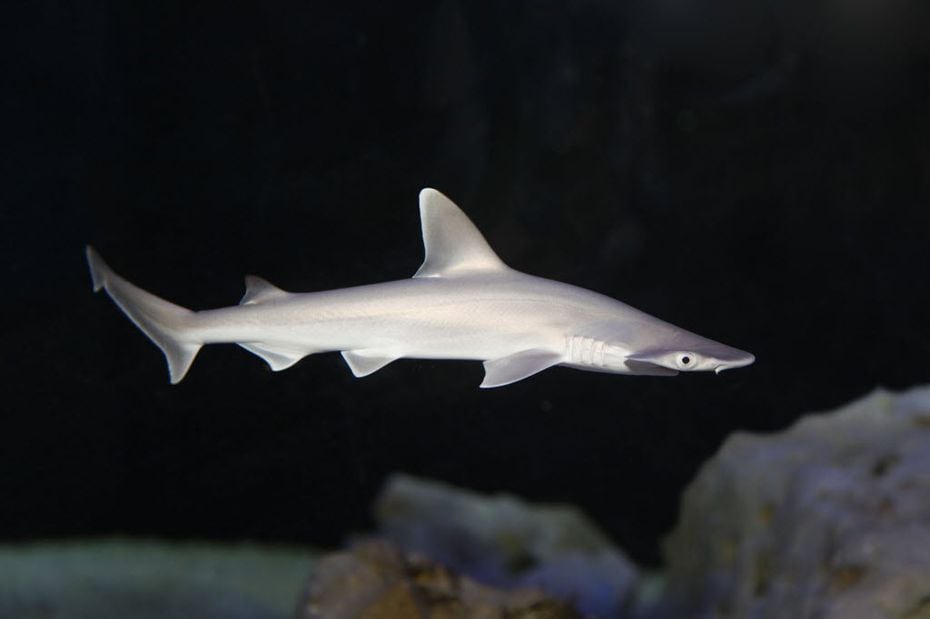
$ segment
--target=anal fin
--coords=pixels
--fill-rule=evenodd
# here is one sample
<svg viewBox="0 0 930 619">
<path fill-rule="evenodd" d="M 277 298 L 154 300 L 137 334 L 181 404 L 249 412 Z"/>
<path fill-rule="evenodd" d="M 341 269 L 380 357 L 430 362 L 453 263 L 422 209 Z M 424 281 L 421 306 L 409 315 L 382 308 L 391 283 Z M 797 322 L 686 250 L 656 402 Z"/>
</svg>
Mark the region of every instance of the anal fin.
<svg viewBox="0 0 930 619">
<path fill-rule="evenodd" d="M 390 363 L 398 359 L 398 356 L 393 356 L 375 352 L 363 351 L 342 351 L 342 355 L 354 376 L 359 377 L 367 376 L 379 370 Z"/>
<path fill-rule="evenodd" d="M 284 348 L 276 345 L 258 342 L 238 343 L 243 348 L 263 359 L 273 371 L 280 371 L 288 368 L 295 364 L 312 351 L 299 350 Z"/>
<path fill-rule="evenodd" d="M 521 380 L 562 362 L 563 355 L 542 349 L 531 349 L 512 354 L 508 356 L 484 362 L 485 376 L 480 388 L 492 388 L 507 385 Z"/>
</svg>

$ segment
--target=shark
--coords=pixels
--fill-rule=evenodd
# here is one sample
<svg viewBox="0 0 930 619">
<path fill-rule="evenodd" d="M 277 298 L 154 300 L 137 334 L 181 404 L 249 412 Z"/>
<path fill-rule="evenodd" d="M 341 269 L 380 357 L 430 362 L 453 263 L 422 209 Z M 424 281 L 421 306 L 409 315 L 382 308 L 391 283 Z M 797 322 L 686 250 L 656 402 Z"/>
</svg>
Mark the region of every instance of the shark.
<svg viewBox="0 0 930 619">
<path fill-rule="evenodd" d="M 339 351 L 355 377 L 365 377 L 401 358 L 471 360 L 483 361 L 484 378 L 479 387 L 490 388 L 513 384 L 554 366 L 617 374 L 671 376 L 680 372 L 728 370 L 752 364 L 755 356 L 678 327 L 605 295 L 580 287 L 520 272 L 504 264 L 478 229 L 455 203 L 435 189 L 425 188 L 418 195 L 425 259 L 412 278 L 317 292 L 288 292 L 255 275 L 245 276 L 246 291 L 238 305 L 198 311 L 189 310 L 139 288 L 114 272 L 90 245 L 85 248 L 94 291 L 104 290 L 122 311 L 165 355 L 172 385 L 183 380 L 199 350 L 206 344 L 234 343 L 263 359 L 273 371 L 285 370 L 310 354 Z"/>
</svg>

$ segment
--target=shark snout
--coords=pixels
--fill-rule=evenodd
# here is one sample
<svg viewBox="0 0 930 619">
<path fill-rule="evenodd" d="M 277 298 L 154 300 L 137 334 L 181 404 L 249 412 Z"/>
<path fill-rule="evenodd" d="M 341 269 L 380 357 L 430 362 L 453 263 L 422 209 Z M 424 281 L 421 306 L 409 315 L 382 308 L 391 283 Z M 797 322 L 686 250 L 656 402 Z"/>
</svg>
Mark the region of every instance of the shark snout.
<svg viewBox="0 0 930 619">
<path fill-rule="evenodd" d="M 740 351 L 738 354 L 729 359 L 720 359 L 721 362 L 713 369 L 718 374 L 725 370 L 733 369 L 747 366 L 751 364 L 755 361 L 755 356 L 750 353 Z"/>
</svg>

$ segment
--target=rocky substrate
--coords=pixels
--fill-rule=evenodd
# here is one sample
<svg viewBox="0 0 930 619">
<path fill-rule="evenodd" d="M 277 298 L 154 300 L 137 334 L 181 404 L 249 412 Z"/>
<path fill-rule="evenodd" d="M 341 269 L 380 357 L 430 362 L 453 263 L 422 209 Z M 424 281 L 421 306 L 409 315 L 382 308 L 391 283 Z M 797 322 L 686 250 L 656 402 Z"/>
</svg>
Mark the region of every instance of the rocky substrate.
<svg viewBox="0 0 930 619">
<path fill-rule="evenodd" d="M 705 464 L 684 495 L 679 523 L 664 546 L 668 564 L 666 595 L 660 615 L 670 617 L 824 619 L 930 619 L 930 388 L 924 387 L 897 395 L 881 390 L 831 413 L 808 415 L 784 432 L 768 436 L 738 433 L 728 439 L 715 457 Z"/>
<path fill-rule="evenodd" d="M 784 432 L 768 435 L 735 433 L 701 469 L 684 494 L 679 522 L 665 543 L 666 570 L 657 588 L 581 512 L 569 506 L 534 505 L 508 495 L 484 495 L 402 475 L 391 477 L 375 506 L 380 531 L 314 563 L 310 551 L 113 541 L 0 547 L 0 617 L 73 619 L 88 617 L 216 617 L 324 619 L 577 619 L 581 617 L 645 619 L 930 619 L 930 386 L 899 394 L 878 391 L 834 412 L 809 415 Z"/>
</svg>

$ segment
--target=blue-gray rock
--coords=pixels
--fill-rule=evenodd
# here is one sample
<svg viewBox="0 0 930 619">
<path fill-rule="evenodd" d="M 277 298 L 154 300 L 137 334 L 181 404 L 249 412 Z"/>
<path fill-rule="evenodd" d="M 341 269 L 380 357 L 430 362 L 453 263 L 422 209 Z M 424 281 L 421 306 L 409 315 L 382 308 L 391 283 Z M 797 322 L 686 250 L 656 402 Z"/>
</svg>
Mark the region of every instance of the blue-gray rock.
<svg viewBox="0 0 930 619">
<path fill-rule="evenodd" d="M 503 588 L 535 586 L 551 595 L 574 602 L 586 616 L 616 617 L 630 604 L 637 581 L 637 569 L 583 513 L 569 505 L 533 505 L 509 495 L 488 496 L 404 475 L 394 475 L 387 483 L 376 504 L 376 515 L 382 536 L 408 551 L 417 552 L 481 582 Z"/>
<path fill-rule="evenodd" d="M 767 436 L 740 433 L 733 435 L 703 468 L 685 493 L 679 523 L 665 544 L 668 565 L 665 616 L 755 619 L 837 619 L 930 618 L 930 386 L 899 394 L 878 391 L 833 413 L 809 415 L 783 433 Z"/>
</svg>

